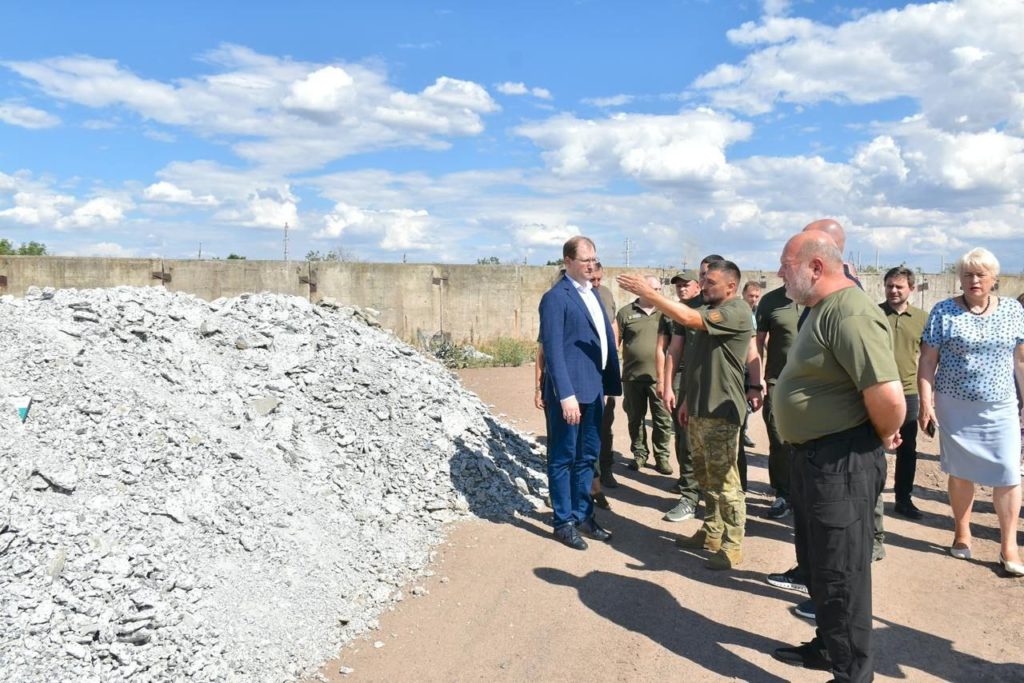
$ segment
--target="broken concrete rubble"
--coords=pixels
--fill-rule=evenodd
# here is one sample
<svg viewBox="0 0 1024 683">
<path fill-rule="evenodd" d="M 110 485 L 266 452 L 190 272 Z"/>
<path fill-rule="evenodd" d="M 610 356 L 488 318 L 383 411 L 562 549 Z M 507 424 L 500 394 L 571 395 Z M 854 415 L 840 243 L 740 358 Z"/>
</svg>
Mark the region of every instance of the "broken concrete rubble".
<svg viewBox="0 0 1024 683">
<path fill-rule="evenodd" d="M 376 327 L 374 314 L 341 306 L 317 307 L 300 298 L 260 293 L 209 302 L 154 287 L 81 291 L 31 289 L 24 299 L 0 298 L 0 391 L 6 396 L 32 396 L 33 408 L 24 425 L 4 400 L 0 413 L 0 596 L 0 667 L 5 680 L 286 681 L 313 670 L 355 635 L 375 627 L 377 615 L 395 600 L 400 588 L 424 570 L 446 524 L 470 514 L 497 519 L 534 511 L 546 493 L 539 445 L 500 423 L 440 365 Z"/>
</svg>

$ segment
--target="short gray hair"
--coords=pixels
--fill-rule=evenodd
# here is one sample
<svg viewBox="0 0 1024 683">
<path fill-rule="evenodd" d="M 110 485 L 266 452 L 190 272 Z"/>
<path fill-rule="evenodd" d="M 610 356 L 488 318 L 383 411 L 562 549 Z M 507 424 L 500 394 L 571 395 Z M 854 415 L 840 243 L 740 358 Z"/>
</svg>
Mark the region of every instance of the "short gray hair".
<svg viewBox="0 0 1024 683">
<path fill-rule="evenodd" d="M 956 265 L 956 272 L 959 278 L 970 269 L 983 269 L 994 277 L 998 276 L 1000 269 L 1000 265 L 994 254 L 988 250 L 982 247 L 977 247 L 967 252 L 960 257 Z"/>
</svg>

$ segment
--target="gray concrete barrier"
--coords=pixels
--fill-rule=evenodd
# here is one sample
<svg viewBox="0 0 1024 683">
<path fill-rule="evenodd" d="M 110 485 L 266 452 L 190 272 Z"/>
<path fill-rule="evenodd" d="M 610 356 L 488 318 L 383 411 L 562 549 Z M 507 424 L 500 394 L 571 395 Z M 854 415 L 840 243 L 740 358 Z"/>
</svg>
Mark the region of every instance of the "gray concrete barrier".
<svg viewBox="0 0 1024 683">
<path fill-rule="evenodd" d="M 558 275 L 556 266 L 407 264 L 226 260 L 183 260 L 5 256 L 0 258 L 0 294 L 23 295 L 28 287 L 87 288 L 122 286 L 162 286 L 169 290 L 189 293 L 207 300 L 249 292 L 269 291 L 303 296 L 314 302 L 328 296 L 344 304 L 373 308 L 379 312 L 382 325 L 409 342 L 442 331 L 455 341 L 477 344 L 505 336 L 534 341 L 538 335 L 538 301 Z M 927 310 L 938 301 L 960 293 L 955 274 L 925 274 L 918 279 L 925 284 L 913 296 L 912 303 Z M 632 296 L 615 286 L 614 276 L 623 272 L 639 272 L 661 276 L 667 295 L 673 291 L 668 282 L 675 270 L 605 267 L 605 280 L 612 288 L 618 307 L 628 303 Z M 861 278 L 866 292 L 876 301 L 884 300 L 882 273 L 862 273 Z M 1018 275 L 1000 275 L 999 293 L 1015 297 L 1024 290 L 1024 278 Z M 762 282 L 766 292 L 782 284 L 772 271 L 747 271 L 742 279 Z"/>
</svg>

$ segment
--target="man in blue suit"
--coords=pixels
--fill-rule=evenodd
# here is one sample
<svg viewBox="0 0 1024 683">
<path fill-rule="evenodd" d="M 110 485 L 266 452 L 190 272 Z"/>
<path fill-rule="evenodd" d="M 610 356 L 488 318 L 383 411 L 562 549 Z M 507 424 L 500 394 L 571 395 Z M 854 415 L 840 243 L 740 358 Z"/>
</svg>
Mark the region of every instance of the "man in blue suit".
<svg viewBox="0 0 1024 683">
<path fill-rule="evenodd" d="M 587 547 L 579 532 L 595 540 L 608 541 L 612 535 L 596 522 L 590 495 L 594 465 L 601 448 L 600 435 L 605 395 L 622 395 L 618 356 L 611 324 L 590 281 L 597 259 L 594 242 L 585 236 L 575 236 L 563 245 L 563 255 L 566 273 L 542 298 L 539 306 L 541 337 L 545 361 L 545 378 L 543 394 L 548 428 L 548 476 L 555 537 L 570 547 L 584 551 Z"/>
</svg>

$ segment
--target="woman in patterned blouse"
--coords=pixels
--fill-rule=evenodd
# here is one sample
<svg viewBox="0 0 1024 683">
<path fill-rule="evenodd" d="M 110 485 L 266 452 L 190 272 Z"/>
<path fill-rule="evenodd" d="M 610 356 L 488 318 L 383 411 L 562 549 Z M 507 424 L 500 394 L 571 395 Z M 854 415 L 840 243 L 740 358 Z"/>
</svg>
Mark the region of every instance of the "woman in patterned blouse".
<svg viewBox="0 0 1024 683">
<path fill-rule="evenodd" d="M 1024 566 L 1016 540 L 1021 501 L 1021 435 L 1017 391 L 1024 388 L 1024 308 L 1012 299 L 992 295 L 999 271 L 998 261 L 990 251 L 979 247 L 964 254 L 956 264 L 963 294 L 939 303 L 931 310 L 922 339 L 918 371 L 920 401 L 919 428 L 924 431 L 937 429 L 940 439 L 941 468 L 948 474 L 948 491 L 956 530 L 949 553 L 963 560 L 971 557 L 970 517 L 976 483 L 993 487 L 993 501 L 1001 532 L 1000 562 L 1009 575 L 1024 576 Z"/>
</svg>

